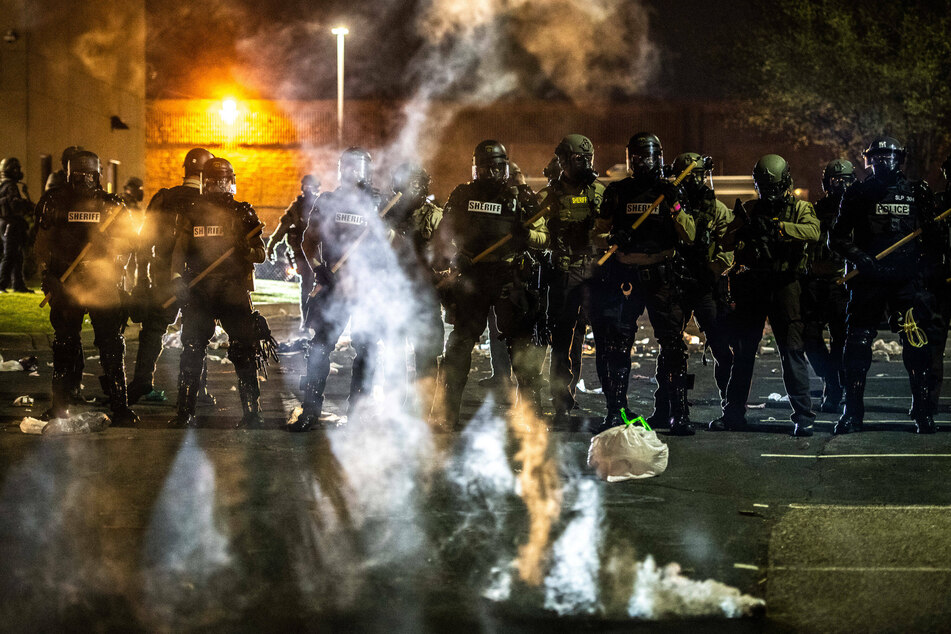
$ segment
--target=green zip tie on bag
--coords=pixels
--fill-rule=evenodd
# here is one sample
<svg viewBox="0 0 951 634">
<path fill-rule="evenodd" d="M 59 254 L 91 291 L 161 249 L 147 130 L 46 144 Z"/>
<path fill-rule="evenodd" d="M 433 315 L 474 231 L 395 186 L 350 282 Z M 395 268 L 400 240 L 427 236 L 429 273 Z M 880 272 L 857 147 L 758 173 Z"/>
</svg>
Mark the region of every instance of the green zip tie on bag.
<svg viewBox="0 0 951 634">
<path fill-rule="evenodd" d="M 636 423 L 640 423 L 647 431 L 652 431 L 651 427 L 647 424 L 642 415 L 635 418 L 629 420 L 627 415 L 626 408 L 621 408 L 621 415 L 622 419 L 626 426 Z"/>
</svg>

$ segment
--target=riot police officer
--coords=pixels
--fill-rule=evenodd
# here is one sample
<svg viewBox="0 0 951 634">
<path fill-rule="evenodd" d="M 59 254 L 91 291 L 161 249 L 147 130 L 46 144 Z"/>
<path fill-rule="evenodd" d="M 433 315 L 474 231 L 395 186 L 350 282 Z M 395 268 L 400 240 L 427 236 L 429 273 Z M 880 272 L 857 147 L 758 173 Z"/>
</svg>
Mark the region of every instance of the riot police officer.
<svg viewBox="0 0 951 634">
<path fill-rule="evenodd" d="M 287 426 L 290 431 L 307 431 L 319 423 L 327 378 L 330 371 L 330 354 L 351 316 L 351 342 L 356 354 L 353 361 L 347 416 L 355 416 L 361 400 L 369 394 L 376 365 L 376 342 L 380 334 L 374 331 L 370 304 L 361 302 L 361 293 L 367 291 L 367 273 L 378 269 L 382 274 L 387 248 L 377 216 L 383 198 L 372 185 L 372 158 L 364 148 L 350 147 L 343 152 L 338 162 L 338 188 L 320 196 L 307 224 L 302 240 L 302 249 L 308 263 L 314 267 L 315 285 L 306 307 L 306 325 L 315 331 L 307 355 L 306 374 L 301 377 L 302 413 Z"/>
<path fill-rule="evenodd" d="M 304 328 L 304 314 L 306 302 L 313 288 L 314 278 L 313 269 L 308 265 L 301 246 L 304 232 L 309 218 L 316 206 L 321 183 L 312 175 L 308 174 L 301 179 L 301 193 L 286 209 L 279 222 L 278 226 L 268 239 L 266 250 L 267 259 L 274 261 L 276 247 L 282 242 L 286 242 L 289 251 L 288 258 L 300 277 L 300 293 L 301 327 Z"/>
<path fill-rule="evenodd" d="M 551 342 L 550 389 L 556 418 L 565 419 L 575 405 L 575 389 L 580 377 L 582 345 L 590 311 L 590 295 L 595 253 L 590 234 L 603 199 L 605 187 L 597 179 L 598 173 L 593 169 L 594 147 L 589 138 L 579 134 L 570 134 L 562 139 L 555 149 L 558 166 L 558 176 L 539 192 L 540 203 L 545 209 L 550 236 L 547 293 L 547 326 Z"/>
<path fill-rule="evenodd" d="M 696 165 L 682 181 L 682 188 L 687 201 L 686 210 L 694 218 L 696 235 L 693 243 L 680 245 L 678 249 L 683 259 L 684 266 L 681 283 L 685 323 L 693 316 L 706 339 L 706 345 L 711 350 L 714 361 L 714 375 L 722 406 L 733 362 L 733 353 L 729 343 L 728 315 L 730 311 L 728 281 L 724 274 L 733 264 L 733 252 L 724 248 L 724 239 L 728 228 L 734 219 L 732 210 L 717 199 L 712 188 L 707 185 L 707 176 L 712 169 L 712 159 L 688 151 L 677 156 L 672 165 L 672 173 L 679 176 L 692 164 Z M 664 398 L 655 398 L 655 415 L 648 420 L 651 425 L 666 424 L 667 413 Z"/>
<path fill-rule="evenodd" d="M 100 161 L 96 154 L 85 150 L 72 155 L 67 164 L 67 186 L 45 192 L 37 206 L 38 225 L 49 248 L 43 273 L 43 289 L 50 297 L 50 320 L 54 329 L 53 352 L 52 405 L 46 416 L 51 418 L 67 416 L 70 403 L 81 402 L 80 390 L 84 360 L 80 335 L 84 314 L 88 312 L 100 353 L 100 361 L 104 374 L 103 386 L 108 398 L 114 425 L 136 424 L 139 417 L 128 407 L 124 361 L 125 342 L 122 333 L 124 317 L 119 298 L 121 271 L 119 260 L 133 248 L 134 233 L 129 213 L 117 196 L 105 192 L 100 185 Z M 63 280 L 71 265 L 78 261 L 76 268 Z M 79 258 L 87 245 L 91 245 L 83 258 Z"/>
<path fill-rule="evenodd" d="M 429 194 L 431 178 L 427 171 L 415 163 L 403 163 L 393 171 L 391 187 L 392 192 L 402 194 L 399 201 L 385 218 L 392 247 L 410 285 L 411 298 L 417 304 L 413 317 L 406 326 L 408 339 L 413 348 L 416 378 L 422 412 L 428 416 L 434 399 L 439 355 L 443 352 L 444 328 L 439 300 L 436 290 L 437 279 L 433 266 L 432 238 L 443 217 L 443 211 Z M 390 372 L 398 372 L 401 364 L 404 375 L 406 363 L 400 354 L 391 355 L 397 367 Z M 396 341 L 394 346 L 398 352 L 402 347 L 402 341 Z M 407 302 L 403 296 L 398 301 Z"/>
<path fill-rule="evenodd" d="M 680 242 L 691 244 L 695 237 L 695 221 L 683 207 L 681 191 L 663 176 L 663 152 L 660 140 L 653 133 L 641 132 L 631 137 L 627 146 L 628 178 L 608 184 L 594 229 L 596 245 L 616 247 L 616 252 L 606 263 L 601 273 L 603 277 L 592 324 L 595 339 L 598 371 L 607 405 L 607 414 L 598 431 L 620 424 L 627 408 L 627 394 L 631 364 L 630 356 L 640 314 L 646 309 L 659 345 L 656 372 L 659 392 L 666 395 L 665 403 L 671 434 L 690 435 L 694 433 L 687 409 L 688 377 L 686 373 L 687 355 L 682 336 L 684 318 L 675 270 L 676 248 Z M 644 221 L 635 229 L 634 224 L 642 217 Z M 662 196 L 660 205 L 652 204 Z"/>
<path fill-rule="evenodd" d="M 845 343 L 847 290 L 839 281 L 844 273 L 844 260 L 828 246 L 829 232 L 837 214 L 844 190 L 855 181 L 854 168 L 851 162 L 843 159 L 836 159 L 828 163 L 823 172 L 822 186 L 825 196 L 815 203 L 814 208 L 820 223 L 820 240 L 809 245 L 807 271 L 802 280 L 802 308 L 804 327 L 804 343 L 806 355 L 816 374 L 823 379 L 823 394 L 819 409 L 823 412 L 838 412 L 842 394 L 842 357 Z M 830 349 L 824 342 L 823 332 L 828 325 L 830 336 Z"/>
<path fill-rule="evenodd" d="M 951 282 L 947 281 L 951 278 L 951 228 L 948 223 L 941 223 L 932 237 L 933 269 L 930 289 L 936 299 L 936 309 L 940 322 L 935 338 L 932 342 L 932 358 L 931 369 L 934 386 L 931 397 L 933 412 L 937 412 L 942 388 L 944 372 L 944 353 L 947 341 L 948 328 L 951 323 Z M 951 155 L 949 155 L 941 166 L 941 171 L 946 184 L 945 190 L 935 195 L 936 212 L 943 212 L 951 208 Z"/>
<path fill-rule="evenodd" d="M 143 181 L 139 178 L 133 176 L 128 179 L 124 186 L 121 198 L 128 209 L 136 211 L 140 209 L 139 205 L 144 199 Z"/>
<path fill-rule="evenodd" d="M 27 293 L 32 292 L 25 284 L 23 272 L 24 258 L 24 251 L 28 245 L 33 217 L 33 204 L 29 199 L 25 184 L 22 183 L 23 175 L 19 160 L 13 156 L 0 161 L 0 237 L 2 244 L 0 267 L 0 291 L 5 291 L 12 288 L 13 292 Z"/>
<path fill-rule="evenodd" d="M 911 415 L 915 422 L 917 433 L 935 433 L 931 395 L 933 388 L 930 342 L 939 339 L 934 311 L 934 299 L 925 283 L 925 261 L 921 239 L 914 239 L 881 260 L 875 259 L 877 254 L 917 228 L 933 228 L 935 215 L 933 193 L 925 182 L 908 180 L 900 169 L 906 155 L 904 147 L 895 138 L 884 136 L 873 140 L 864 153 L 867 169 L 871 169 L 871 176 L 850 186 L 844 193 L 839 212 L 830 232 L 830 246 L 858 270 L 858 276 L 848 283 L 850 297 L 847 309 L 847 330 L 843 362 L 845 378 L 845 410 L 833 430 L 834 435 L 863 429 L 865 377 L 871 364 L 871 347 L 883 310 L 887 312 L 889 320 L 899 331 L 903 350 L 903 362 L 908 373 L 912 397 Z"/>
<path fill-rule="evenodd" d="M 61 161 L 62 169 L 50 174 L 45 185 L 45 191 L 61 187 L 67 186 L 67 171 L 69 159 L 76 154 L 86 150 L 81 146 L 69 146 L 62 151 L 61 156 Z"/>
<path fill-rule="evenodd" d="M 171 281 L 179 300 L 183 302 L 181 339 L 183 348 L 180 363 L 177 415 L 169 422 L 178 427 L 193 426 L 207 345 L 214 332 L 217 319 L 229 336 L 228 357 L 235 369 L 243 415 L 239 425 L 253 428 L 264 425 L 259 410 L 258 360 L 262 353 L 260 342 L 270 336 L 262 317 L 253 309 L 250 298 L 254 279 L 253 264 L 264 261 L 265 249 L 260 230 L 264 227 L 250 203 L 235 201 L 236 183 L 234 169 L 228 160 L 218 157 L 206 159 L 203 167 L 201 196 L 183 207 L 177 218 L 176 240 L 172 256 Z M 234 250 L 216 269 L 210 266 L 230 250 Z M 206 275 L 191 285 L 202 274 Z"/>
<path fill-rule="evenodd" d="M 793 436 L 810 436 L 815 418 L 809 393 L 808 367 L 804 352 L 803 325 L 800 309 L 800 275 L 804 271 L 806 244 L 819 238 L 819 222 L 810 203 L 798 199 L 791 193 L 792 181 L 788 163 L 779 155 L 767 154 L 758 161 L 753 170 L 753 182 L 759 198 L 735 207 L 735 265 L 730 281 L 735 310 L 731 318 L 734 338 L 734 362 L 728 385 L 722 416 L 711 422 L 708 429 L 715 431 L 743 429 L 746 425 L 745 414 L 751 386 L 755 359 L 766 321 L 770 323 L 781 358 L 784 385 L 792 408 Z"/>
<path fill-rule="evenodd" d="M 183 162 L 184 176 L 182 184 L 174 187 L 160 189 L 152 198 L 147 207 L 136 256 L 138 262 L 136 283 L 132 293 L 133 319 L 142 323 L 133 379 L 128 387 L 129 401 L 134 404 L 141 398 L 158 401 L 165 400 L 161 391 L 154 390 L 153 381 L 157 360 L 162 350 L 162 338 L 170 324 L 174 322 L 180 308 L 178 301 L 166 308 L 161 305 L 175 293 L 171 284 L 172 270 L 172 255 L 177 237 L 177 218 L 190 205 L 197 200 L 201 190 L 201 173 L 205 163 L 214 156 L 205 148 L 193 148 L 186 154 Z M 200 398 L 213 404 L 214 400 L 205 390 L 204 370 Z"/>
<path fill-rule="evenodd" d="M 544 218 L 538 218 L 526 226 L 538 210 L 537 198 L 530 188 L 509 182 L 509 160 L 505 147 L 497 140 L 484 140 L 477 145 L 473 154 L 473 180 L 455 187 L 445 206 L 443 220 L 437 229 L 436 242 L 441 259 L 452 264 L 451 281 L 443 287 L 448 320 L 454 327 L 448 338 L 440 375 L 444 401 L 434 407 L 433 422 L 450 427 L 458 426 L 461 402 L 471 365 L 472 350 L 484 329 L 490 307 L 495 307 L 500 332 L 510 355 L 520 403 L 538 414 L 540 410 L 539 378 L 545 350 L 535 338 L 539 306 L 536 265 L 529 251 L 543 249 L 548 242 L 548 232 Z M 474 263 L 473 259 L 505 236 L 512 236 L 504 244 Z"/>
</svg>

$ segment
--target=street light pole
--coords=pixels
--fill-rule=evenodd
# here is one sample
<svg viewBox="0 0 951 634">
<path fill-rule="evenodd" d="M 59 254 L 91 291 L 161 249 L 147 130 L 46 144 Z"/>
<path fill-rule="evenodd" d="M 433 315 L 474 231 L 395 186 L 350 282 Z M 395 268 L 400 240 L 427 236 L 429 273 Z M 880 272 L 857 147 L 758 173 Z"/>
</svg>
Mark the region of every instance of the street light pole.
<svg viewBox="0 0 951 634">
<path fill-rule="evenodd" d="M 344 38 L 349 32 L 347 28 L 340 26 L 332 29 L 332 33 L 337 36 L 337 144 L 339 148 L 343 148 L 343 128 L 344 106 Z"/>
</svg>

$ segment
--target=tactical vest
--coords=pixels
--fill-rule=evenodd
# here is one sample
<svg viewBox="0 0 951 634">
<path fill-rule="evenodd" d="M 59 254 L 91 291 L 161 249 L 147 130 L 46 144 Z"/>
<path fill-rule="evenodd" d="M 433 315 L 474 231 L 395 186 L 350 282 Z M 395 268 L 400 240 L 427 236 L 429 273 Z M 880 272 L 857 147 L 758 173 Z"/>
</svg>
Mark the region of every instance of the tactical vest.
<svg viewBox="0 0 951 634">
<path fill-rule="evenodd" d="M 471 257 L 477 255 L 503 237 L 511 234 L 516 223 L 524 221 L 518 198 L 518 190 L 514 187 L 502 187 L 492 184 L 486 184 L 475 181 L 457 187 L 452 193 L 446 207 L 446 215 L 451 217 L 454 224 L 455 238 L 458 248 Z M 504 260 L 517 251 L 511 240 L 495 251 L 485 261 Z"/>
<path fill-rule="evenodd" d="M 713 261 L 716 249 L 716 240 L 714 234 L 714 226 L 716 215 L 716 199 L 714 191 L 704 186 L 697 195 L 689 197 L 688 213 L 694 218 L 696 235 L 694 242 L 689 245 L 681 245 L 680 250 L 690 264 L 705 266 Z"/>
<path fill-rule="evenodd" d="M 768 241 L 769 257 L 765 257 L 763 252 L 753 248 L 753 243 L 764 236 L 755 235 L 755 230 L 745 237 L 743 248 L 737 247 L 736 254 L 736 262 L 752 269 L 786 272 L 804 272 L 807 242 L 782 238 Z M 796 223 L 799 216 L 799 206 L 809 204 L 788 195 L 778 211 L 762 198 L 745 202 L 744 207 L 750 219 L 763 215 L 785 222 Z"/>
<path fill-rule="evenodd" d="M 177 237 L 177 221 L 178 215 L 184 212 L 201 195 L 198 188 L 182 185 L 169 188 L 164 188 L 155 194 L 146 212 L 150 229 L 154 233 L 150 237 L 153 243 L 155 257 L 165 261 L 170 261 Z"/>
<path fill-rule="evenodd" d="M 309 216 L 317 206 L 317 197 L 315 196 L 312 200 L 308 201 L 303 195 L 299 195 L 288 209 L 281 221 L 288 223 L 287 228 L 288 242 L 293 249 L 299 250 L 303 235 L 306 228 Z"/>
<path fill-rule="evenodd" d="M 922 198 L 927 191 L 917 183 L 913 183 L 900 174 L 893 184 L 887 185 L 873 177 L 849 187 L 843 204 L 844 210 L 848 211 L 855 217 L 854 244 L 867 253 L 877 254 L 920 226 L 922 215 L 926 210 L 922 206 Z M 907 265 L 915 261 L 921 252 L 920 241 L 914 239 L 888 256 L 889 264 L 900 267 L 902 260 Z"/>
<path fill-rule="evenodd" d="M 359 250 L 364 258 L 376 247 L 370 246 L 375 243 L 379 246 L 379 241 L 368 239 L 374 237 L 373 232 L 379 230 L 380 225 L 375 218 L 379 211 L 381 200 L 380 194 L 376 190 L 359 188 L 339 189 L 322 194 L 319 198 L 311 219 L 318 221 L 323 259 L 331 267 L 342 258 L 361 234 L 369 229 L 370 233 L 361 243 Z"/>
<path fill-rule="evenodd" d="M 48 197 L 40 206 L 40 226 L 49 231 L 50 260 L 49 267 L 50 272 L 56 275 L 62 274 L 82 251 L 91 240 L 101 240 L 100 226 L 114 213 L 125 214 L 126 218 L 116 217 L 105 231 L 114 232 L 128 220 L 128 211 L 124 209 L 119 198 L 102 190 L 96 190 L 91 196 L 77 196 L 71 188 L 67 187 L 48 192 Z M 86 264 L 101 254 L 93 254 L 84 259 Z"/>
<path fill-rule="evenodd" d="M 610 208 L 602 211 L 612 218 L 612 226 L 619 229 L 630 230 L 633 225 L 658 197 L 670 189 L 665 181 L 654 181 L 646 185 L 633 178 L 629 177 L 610 184 L 605 193 L 605 201 L 611 200 Z M 676 222 L 671 215 L 672 205 L 677 202 L 664 199 L 632 233 L 633 245 L 621 250 L 624 252 L 653 254 L 675 248 L 678 243 L 678 236 L 675 226 Z"/>
<path fill-rule="evenodd" d="M 242 251 L 247 242 L 244 236 L 260 223 L 250 204 L 233 200 L 223 194 L 201 196 L 187 208 L 183 214 L 180 228 L 186 240 L 185 255 L 186 279 L 190 279 L 204 271 L 233 247 L 239 247 L 204 279 L 225 278 L 241 281 L 250 290 L 253 279 L 253 265 Z"/>
<path fill-rule="evenodd" d="M 578 261 L 594 253 L 590 238 L 590 233 L 602 202 L 605 188 L 602 184 L 596 181 L 575 191 L 566 191 L 568 186 L 561 181 L 557 182 L 541 191 L 547 195 L 541 205 L 551 205 L 555 208 L 547 213 L 553 259 L 559 261 L 567 259 L 567 263 Z M 549 201 L 548 197 L 554 196 L 554 200 Z"/>
</svg>

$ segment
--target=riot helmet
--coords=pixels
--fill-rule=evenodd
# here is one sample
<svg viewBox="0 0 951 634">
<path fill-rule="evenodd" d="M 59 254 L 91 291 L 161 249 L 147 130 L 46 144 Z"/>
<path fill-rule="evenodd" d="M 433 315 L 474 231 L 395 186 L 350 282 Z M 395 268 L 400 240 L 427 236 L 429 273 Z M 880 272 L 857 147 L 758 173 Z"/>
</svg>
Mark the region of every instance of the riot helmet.
<svg viewBox="0 0 951 634">
<path fill-rule="evenodd" d="M 338 163 L 338 178 L 340 186 L 361 187 L 369 187 L 372 182 L 372 159 L 368 151 L 360 147 L 351 146 L 342 153 Z"/>
<path fill-rule="evenodd" d="M 19 159 L 13 157 L 3 158 L 0 162 L 0 176 L 5 180 L 20 181 L 24 177 Z"/>
<path fill-rule="evenodd" d="M 300 186 L 302 194 L 306 197 L 315 197 L 319 192 L 321 184 L 319 180 L 311 174 L 306 174 L 301 180 Z"/>
<path fill-rule="evenodd" d="M 871 169 L 875 177 L 879 179 L 887 179 L 898 173 L 905 159 L 906 151 L 899 141 L 892 137 L 882 136 L 873 140 L 863 154 L 866 169 Z"/>
<path fill-rule="evenodd" d="M 70 155 L 67 165 L 67 181 L 74 189 L 81 190 L 94 190 L 100 188 L 100 179 L 101 167 L 99 157 L 94 153 L 89 151 L 81 150 Z"/>
<path fill-rule="evenodd" d="M 198 176 L 202 173 L 204 166 L 208 160 L 214 158 L 213 154 L 204 148 L 193 148 L 186 153 L 183 163 L 184 172 L 186 178 L 190 176 Z"/>
<path fill-rule="evenodd" d="M 850 161 L 843 159 L 834 159 L 828 163 L 823 172 L 822 179 L 822 189 L 828 195 L 834 195 L 841 196 L 848 187 L 856 180 L 854 166 Z"/>
<path fill-rule="evenodd" d="M 143 182 L 140 178 L 134 176 L 129 178 L 124 186 L 124 193 L 135 201 L 140 202 L 144 199 Z"/>
<path fill-rule="evenodd" d="M 61 160 L 62 168 L 64 172 L 68 171 L 68 167 L 69 159 L 73 156 L 80 152 L 86 151 L 82 146 L 69 146 L 63 150 L 61 156 Z"/>
<path fill-rule="evenodd" d="M 588 183 L 599 175 L 593 168 L 593 160 L 594 150 L 592 142 L 585 136 L 578 134 L 570 134 L 562 139 L 555 149 L 555 155 L 559 163 L 562 172 L 566 180 L 572 183 Z"/>
<path fill-rule="evenodd" d="M 472 176 L 474 181 L 482 181 L 495 182 L 501 184 L 508 182 L 510 175 L 510 168 L 506 148 L 496 140 L 484 140 L 477 145 L 473 154 Z"/>
<path fill-rule="evenodd" d="M 236 182 L 235 173 L 231 164 L 228 160 L 218 157 L 214 157 L 206 161 L 202 172 L 202 176 L 201 193 L 214 193 L 227 194 L 232 196 L 236 194 Z"/>
<path fill-rule="evenodd" d="M 760 159 L 754 167 L 753 172 L 754 187 L 760 198 L 771 203 L 781 201 L 792 187 L 792 181 L 788 164 L 781 156 L 774 154 L 767 154 Z"/>
<path fill-rule="evenodd" d="M 630 138 L 626 151 L 628 172 L 633 176 L 652 176 L 659 179 L 663 173 L 663 152 L 661 142 L 656 135 L 646 132 L 640 132 Z"/>
<path fill-rule="evenodd" d="M 704 184 L 707 177 L 713 168 L 713 161 L 711 157 L 706 157 L 694 152 L 686 152 L 677 156 L 674 160 L 671 166 L 671 171 L 674 176 L 678 176 L 682 173 L 693 163 L 695 164 L 693 168 L 681 182 L 687 187 L 695 188 Z"/>
<path fill-rule="evenodd" d="M 407 162 L 400 165 L 393 171 L 391 187 L 394 194 L 401 193 L 408 198 L 425 198 L 429 193 L 429 189 L 431 182 L 431 178 L 427 171 L 419 165 Z"/>
</svg>

